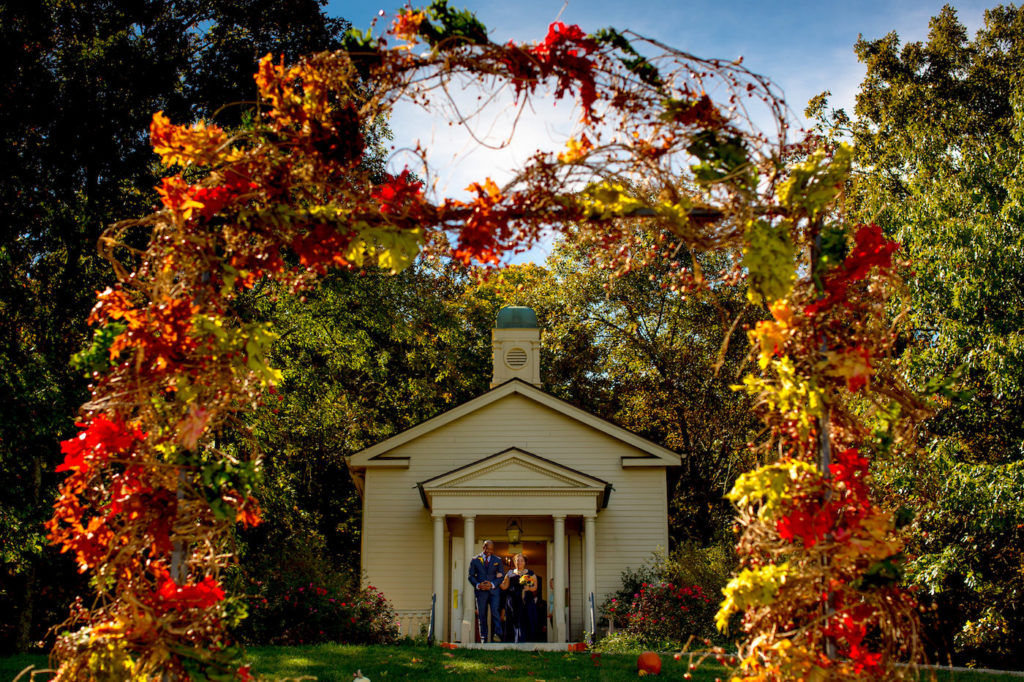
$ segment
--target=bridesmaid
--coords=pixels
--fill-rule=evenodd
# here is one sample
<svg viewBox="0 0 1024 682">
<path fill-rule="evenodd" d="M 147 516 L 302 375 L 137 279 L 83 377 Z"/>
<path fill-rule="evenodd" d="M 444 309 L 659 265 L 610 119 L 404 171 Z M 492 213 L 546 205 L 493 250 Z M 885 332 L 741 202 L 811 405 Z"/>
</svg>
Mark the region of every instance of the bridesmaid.
<svg viewBox="0 0 1024 682">
<path fill-rule="evenodd" d="M 506 632 L 513 635 L 509 641 L 520 643 L 533 641 L 538 629 L 537 604 L 538 579 L 533 571 L 527 568 L 525 556 L 521 553 L 514 556 L 515 568 L 507 573 L 500 586 L 506 596 L 505 604 L 506 618 Z"/>
</svg>

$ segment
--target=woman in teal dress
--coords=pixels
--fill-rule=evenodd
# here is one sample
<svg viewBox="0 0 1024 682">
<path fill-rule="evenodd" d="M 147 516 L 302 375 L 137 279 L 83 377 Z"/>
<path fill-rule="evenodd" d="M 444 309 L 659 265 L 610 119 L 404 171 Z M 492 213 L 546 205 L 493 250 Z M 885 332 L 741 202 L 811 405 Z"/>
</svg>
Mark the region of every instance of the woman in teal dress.
<svg viewBox="0 0 1024 682">
<path fill-rule="evenodd" d="M 515 568 L 507 572 L 501 586 L 505 599 L 506 626 L 505 631 L 509 641 L 517 643 L 534 641 L 538 635 L 537 596 L 539 582 L 535 573 L 526 567 L 526 560 L 524 554 L 515 554 L 514 560 Z"/>
</svg>

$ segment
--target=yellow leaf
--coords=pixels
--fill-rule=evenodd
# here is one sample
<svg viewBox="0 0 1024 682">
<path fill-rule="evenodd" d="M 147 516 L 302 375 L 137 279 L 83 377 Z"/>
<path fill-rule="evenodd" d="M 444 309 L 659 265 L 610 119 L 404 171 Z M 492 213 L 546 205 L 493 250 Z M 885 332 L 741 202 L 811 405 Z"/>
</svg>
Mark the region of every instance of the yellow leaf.
<svg viewBox="0 0 1024 682">
<path fill-rule="evenodd" d="M 574 163 L 585 157 L 587 153 L 594 147 L 584 133 L 579 140 L 572 138 L 567 141 L 567 151 L 560 153 L 557 158 L 562 163 L 569 164 Z"/>
</svg>

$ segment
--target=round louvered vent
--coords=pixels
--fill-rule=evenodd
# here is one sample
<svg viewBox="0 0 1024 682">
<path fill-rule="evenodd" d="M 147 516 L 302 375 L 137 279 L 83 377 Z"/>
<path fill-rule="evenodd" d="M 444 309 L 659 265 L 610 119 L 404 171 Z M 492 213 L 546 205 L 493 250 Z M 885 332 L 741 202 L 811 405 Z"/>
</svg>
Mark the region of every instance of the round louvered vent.
<svg viewBox="0 0 1024 682">
<path fill-rule="evenodd" d="M 513 369 L 518 369 L 524 366 L 527 361 L 527 352 L 521 348 L 512 348 L 505 354 L 505 361 L 508 366 Z"/>
</svg>

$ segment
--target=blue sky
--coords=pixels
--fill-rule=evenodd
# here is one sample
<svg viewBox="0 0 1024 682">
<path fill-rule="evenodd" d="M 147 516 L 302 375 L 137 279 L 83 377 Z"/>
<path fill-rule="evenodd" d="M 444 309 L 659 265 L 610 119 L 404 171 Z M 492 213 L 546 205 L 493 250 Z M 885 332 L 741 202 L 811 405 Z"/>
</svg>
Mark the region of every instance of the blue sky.
<svg viewBox="0 0 1024 682">
<path fill-rule="evenodd" d="M 944 2 L 929 0 L 852 1 L 726 2 L 719 0 L 575 0 L 565 3 L 558 0 L 449 0 L 452 6 L 470 8 L 492 31 L 492 39 L 528 41 L 542 39 L 549 23 L 561 14 L 561 21 L 578 24 L 589 32 L 605 26 L 627 28 L 704 57 L 734 58 L 743 54 L 746 66 L 781 83 L 795 107 L 800 110 L 808 97 L 827 88 L 850 97 L 863 72 L 851 49 L 859 34 L 874 39 L 894 30 L 905 40 L 919 40 L 926 36 L 928 19 L 938 13 Z M 381 9 L 390 14 L 403 5 L 362 0 L 330 0 L 328 13 L 349 19 L 354 26 L 365 29 Z M 984 9 L 995 4 L 990 2 L 952 2 L 962 21 L 972 33 L 981 26 Z"/>
<path fill-rule="evenodd" d="M 834 104 L 850 108 L 864 71 L 852 51 L 859 34 L 871 40 L 895 30 L 904 42 L 926 38 L 929 18 L 938 13 L 944 3 L 936 1 L 875 0 L 770 2 L 697 0 L 546 0 L 450 0 L 450 5 L 470 8 L 491 31 L 492 40 L 535 41 L 541 39 L 554 19 L 579 24 L 587 33 L 606 26 L 632 30 L 699 56 L 734 59 L 742 55 L 746 68 L 769 77 L 780 86 L 791 108 L 800 116 L 809 98 L 824 90 L 831 90 Z M 499 182 L 533 150 L 570 133 L 574 117 L 569 107 L 549 107 L 539 102 L 535 115 L 522 122 L 511 145 L 498 153 L 477 149 L 470 139 L 451 130 L 443 120 L 406 107 L 396 110 L 391 122 L 397 149 L 419 140 L 426 147 L 436 174 L 434 192 L 458 196 L 469 181 L 489 176 Z M 328 14 L 347 18 L 355 26 L 365 30 L 382 9 L 390 16 L 378 21 L 390 23 L 390 17 L 402 4 L 363 0 L 329 0 Z M 994 2 L 951 2 L 971 35 L 982 26 L 984 10 Z M 504 140 L 500 115 L 491 129 L 494 142 Z M 546 252 L 543 245 L 524 259 L 542 261 Z M 410 161 L 399 153 L 391 162 L 397 171 Z"/>
</svg>

